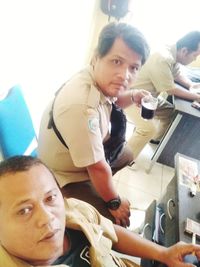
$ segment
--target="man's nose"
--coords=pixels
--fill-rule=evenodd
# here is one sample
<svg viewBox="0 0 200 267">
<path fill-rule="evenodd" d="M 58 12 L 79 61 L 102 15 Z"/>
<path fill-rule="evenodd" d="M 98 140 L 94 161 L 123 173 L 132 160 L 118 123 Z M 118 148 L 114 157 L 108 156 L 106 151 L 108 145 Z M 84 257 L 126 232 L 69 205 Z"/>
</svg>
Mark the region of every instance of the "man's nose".
<svg viewBox="0 0 200 267">
<path fill-rule="evenodd" d="M 39 227 L 43 227 L 41 226 L 49 224 L 53 221 L 54 218 L 54 215 L 53 215 L 51 207 L 40 207 L 37 214 L 37 222 Z"/>
<path fill-rule="evenodd" d="M 119 74 L 119 76 L 120 76 L 122 80 L 126 81 L 130 81 L 132 74 L 130 72 L 129 68 L 125 67 L 127 68 L 122 68 Z"/>
</svg>

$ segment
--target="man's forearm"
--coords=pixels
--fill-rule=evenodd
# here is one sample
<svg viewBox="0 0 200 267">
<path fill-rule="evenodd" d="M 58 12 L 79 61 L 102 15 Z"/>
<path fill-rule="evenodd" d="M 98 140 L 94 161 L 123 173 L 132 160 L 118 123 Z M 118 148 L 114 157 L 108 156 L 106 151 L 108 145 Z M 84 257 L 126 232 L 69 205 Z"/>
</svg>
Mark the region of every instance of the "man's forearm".
<svg viewBox="0 0 200 267">
<path fill-rule="evenodd" d="M 151 94 L 147 91 L 142 89 L 132 89 L 128 90 L 119 96 L 116 102 L 116 104 L 122 108 L 125 108 L 133 104 L 135 104 L 139 106 L 141 103 L 141 99 L 145 96 Z"/>
<path fill-rule="evenodd" d="M 114 249 L 121 253 L 134 256 L 143 258 L 152 259 L 163 262 L 163 254 L 165 250 L 165 248 L 154 243 L 141 237 L 137 234 L 121 227 L 116 225 L 114 225 L 115 230 L 118 238 L 118 243 L 113 244 L 113 249 Z"/>
<path fill-rule="evenodd" d="M 182 75 L 179 75 L 179 76 L 175 78 L 176 83 L 177 82 L 188 89 L 192 86 L 193 82 L 188 78 Z"/>
<path fill-rule="evenodd" d="M 132 232 L 120 227 L 121 226 L 114 225 L 115 231 L 118 238 L 118 242 L 113 245 L 113 248 L 122 253 L 142 258 L 151 259 L 161 262 L 165 264 L 170 267 L 180 266 L 187 266 L 183 263 L 184 259 L 184 256 L 190 254 L 194 252 L 199 259 L 200 252 L 200 245 L 188 244 L 181 242 L 176 243 L 172 246 L 168 247 L 161 246 L 148 240 L 147 240 Z"/>
<path fill-rule="evenodd" d="M 94 187 L 97 192 L 102 198 L 106 202 L 117 197 L 118 196 L 117 192 L 114 187 L 112 177 L 112 172 L 110 167 L 105 160 L 101 160 L 101 161 L 97 163 L 87 167 L 88 172 L 92 183 Z"/>
<path fill-rule="evenodd" d="M 198 94 L 192 93 L 189 91 L 185 89 L 177 88 L 173 88 L 175 89 L 169 90 L 166 92 L 170 95 L 174 95 L 181 98 L 193 101 L 194 100 L 198 99 L 200 96 Z"/>
</svg>

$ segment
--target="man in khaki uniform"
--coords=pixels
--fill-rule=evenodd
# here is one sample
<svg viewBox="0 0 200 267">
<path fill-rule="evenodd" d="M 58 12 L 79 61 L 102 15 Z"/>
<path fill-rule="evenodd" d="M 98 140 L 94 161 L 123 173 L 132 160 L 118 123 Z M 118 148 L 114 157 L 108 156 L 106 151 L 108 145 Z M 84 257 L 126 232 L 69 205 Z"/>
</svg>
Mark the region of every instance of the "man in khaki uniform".
<svg viewBox="0 0 200 267">
<path fill-rule="evenodd" d="M 168 248 L 161 246 L 142 238 L 138 235 L 126 229 L 114 224 L 109 220 L 99 214 L 97 210 L 87 203 L 74 199 L 68 199 L 64 200 L 58 187 L 52 172 L 38 159 L 28 156 L 16 156 L 4 161 L 0 163 L 0 267 L 35 267 L 44 266 L 48 267 L 52 266 L 87 267 L 133 267 L 138 265 L 127 259 L 116 257 L 112 249 L 127 255 L 152 259 L 165 263 L 168 267 L 185 267 L 189 265 L 182 262 L 184 255 L 194 252 L 200 258 L 200 246 L 196 245 L 179 243 Z"/>
<path fill-rule="evenodd" d="M 124 23 L 110 23 L 101 32 L 97 49 L 90 66 L 81 71 L 72 77 L 61 89 L 57 95 L 54 103 L 53 112 L 53 118 L 56 126 L 64 141 L 68 148 L 63 145 L 56 135 L 54 130 L 48 127 L 50 119 L 49 113 L 52 108 L 52 102 L 48 107 L 44 113 L 40 127 L 38 152 L 40 157 L 54 173 L 65 197 L 74 197 L 88 202 L 95 206 L 103 215 L 110 218 L 116 223 L 125 227 L 129 225 L 130 208 L 130 204 L 128 200 L 119 196 L 113 184 L 111 167 L 105 157 L 103 144 L 110 138 L 110 118 L 113 103 L 123 108 L 133 104 L 139 105 L 143 96 L 149 94 L 147 91 L 129 90 L 141 65 L 145 62 L 149 52 L 148 46 L 143 36 L 138 30 L 131 26 Z M 113 168 L 119 169 L 125 166 L 133 160 L 133 155 L 126 145 L 120 153 L 116 161 L 111 164 Z"/>
<path fill-rule="evenodd" d="M 152 120 L 146 121 L 141 118 L 140 113 L 140 108 L 133 105 L 126 110 L 126 113 L 129 120 L 133 121 L 136 127 L 134 132 L 129 141 L 130 146 L 134 152 L 134 156 L 137 157 L 146 144 L 152 139 L 154 139 L 156 144 L 161 139 L 173 117 L 174 106 L 166 99 L 168 95 L 173 95 L 190 100 L 200 100 L 200 96 L 187 90 L 182 90 L 175 85 L 175 81 L 189 89 L 199 87 L 199 84 L 194 83 L 181 73 L 181 64 L 186 65 L 195 60 L 200 53 L 200 32 L 196 31 L 187 34 L 177 41 L 175 45 L 169 46 L 157 52 L 151 54 L 141 69 L 137 78 L 133 86 L 135 88 L 148 90 L 153 96 L 158 97 L 159 103 L 155 118 Z"/>
</svg>

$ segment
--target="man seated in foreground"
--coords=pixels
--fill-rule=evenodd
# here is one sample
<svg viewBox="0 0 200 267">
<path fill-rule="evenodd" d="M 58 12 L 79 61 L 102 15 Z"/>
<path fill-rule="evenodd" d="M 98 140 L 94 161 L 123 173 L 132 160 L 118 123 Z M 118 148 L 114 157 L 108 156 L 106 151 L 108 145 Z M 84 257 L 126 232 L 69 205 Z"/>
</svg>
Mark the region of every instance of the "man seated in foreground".
<svg viewBox="0 0 200 267">
<path fill-rule="evenodd" d="M 162 262 L 171 267 L 188 267 L 194 265 L 182 263 L 184 255 L 194 252 L 200 259 L 200 246 L 196 245 L 179 243 L 171 247 L 166 248 L 144 239 L 122 227 L 117 225 L 113 225 L 111 221 L 100 215 L 97 210 L 87 203 L 74 199 L 70 199 L 64 200 L 53 175 L 49 169 L 38 159 L 27 156 L 17 156 L 4 161 L 0 163 L 0 266 L 5 267 L 51 266 L 51 265 L 79 267 L 92 266 L 97 267 L 102 266 L 106 267 L 121 266 L 137 266 L 112 256 L 111 248 L 122 253 L 144 258 L 150 258 Z"/>
</svg>

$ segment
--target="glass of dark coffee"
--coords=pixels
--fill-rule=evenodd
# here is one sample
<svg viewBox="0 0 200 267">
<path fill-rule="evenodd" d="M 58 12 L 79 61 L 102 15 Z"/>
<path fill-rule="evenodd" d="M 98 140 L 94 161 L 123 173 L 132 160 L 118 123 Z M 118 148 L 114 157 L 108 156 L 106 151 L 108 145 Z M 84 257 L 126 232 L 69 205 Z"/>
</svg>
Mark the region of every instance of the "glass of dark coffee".
<svg viewBox="0 0 200 267">
<path fill-rule="evenodd" d="M 152 97 L 154 96 L 149 95 L 144 97 L 143 97 L 141 101 L 142 106 L 141 111 L 141 115 L 143 119 L 148 120 L 153 118 L 155 113 L 156 107 L 157 109 L 158 102 L 157 98 Z"/>
</svg>

